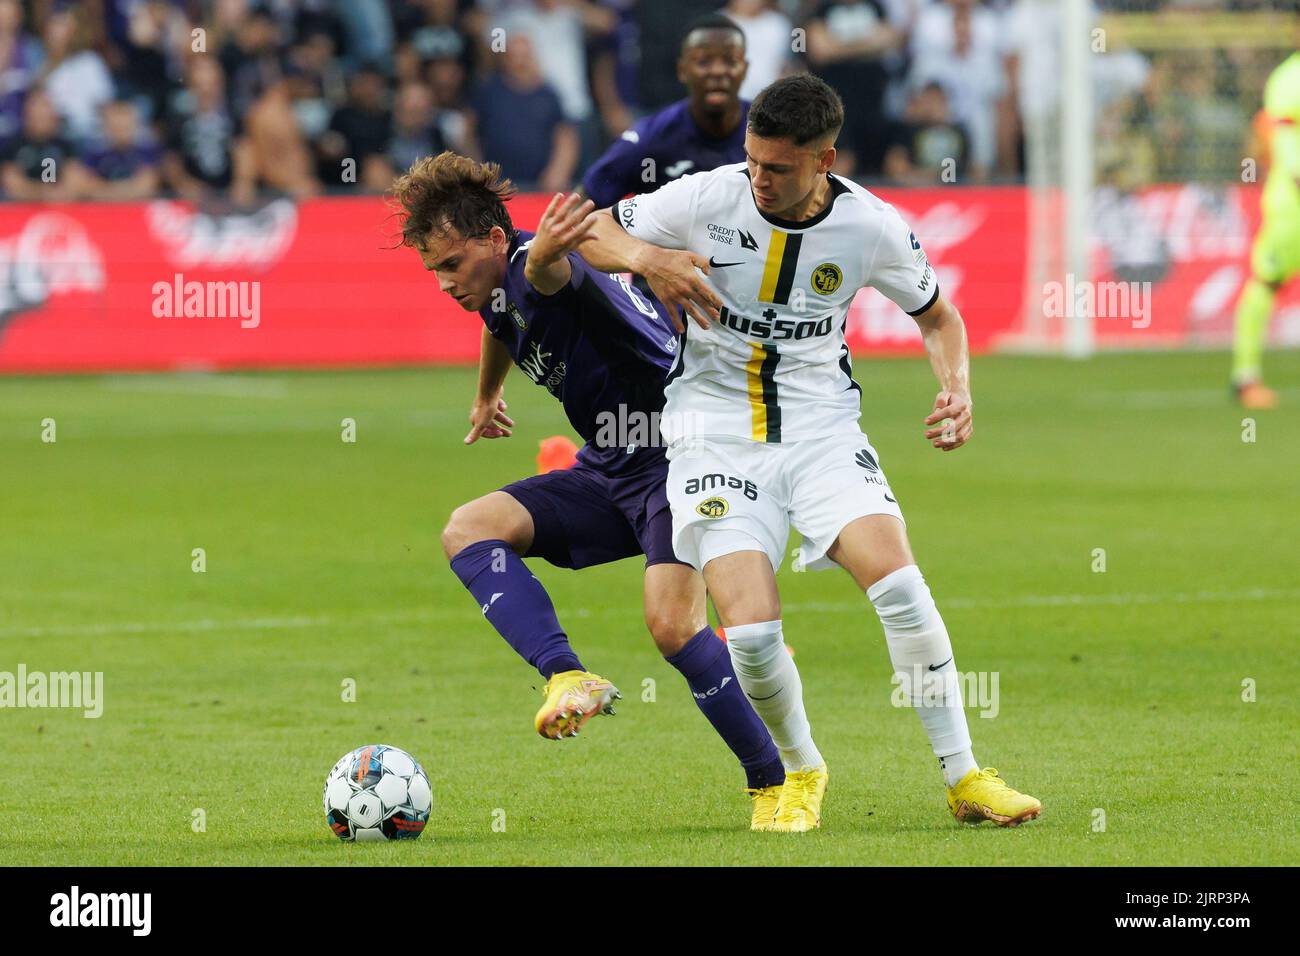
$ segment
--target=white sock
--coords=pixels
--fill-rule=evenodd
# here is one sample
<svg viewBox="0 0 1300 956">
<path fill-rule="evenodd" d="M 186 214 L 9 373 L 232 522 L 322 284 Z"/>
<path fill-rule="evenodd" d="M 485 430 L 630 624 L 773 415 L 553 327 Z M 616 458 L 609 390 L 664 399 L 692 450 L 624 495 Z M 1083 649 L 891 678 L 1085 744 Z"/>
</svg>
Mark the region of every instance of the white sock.
<svg viewBox="0 0 1300 956">
<path fill-rule="evenodd" d="M 977 765 L 973 757 L 968 727 L 962 704 L 961 688 L 947 631 L 920 569 L 915 565 L 908 565 L 889 574 L 869 587 L 866 592 L 882 623 L 895 673 L 917 713 L 941 764 L 946 785 L 950 788 Z"/>
<path fill-rule="evenodd" d="M 824 761 L 813 741 L 803 705 L 801 680 L 793 661 L 785 650 L 780 620 L 726 627 L 727 645 L 739 683 L 757 714 L 769 730 L 787 772 L 797 771 L 804 767 L 820 768 Z"/>
</svg>

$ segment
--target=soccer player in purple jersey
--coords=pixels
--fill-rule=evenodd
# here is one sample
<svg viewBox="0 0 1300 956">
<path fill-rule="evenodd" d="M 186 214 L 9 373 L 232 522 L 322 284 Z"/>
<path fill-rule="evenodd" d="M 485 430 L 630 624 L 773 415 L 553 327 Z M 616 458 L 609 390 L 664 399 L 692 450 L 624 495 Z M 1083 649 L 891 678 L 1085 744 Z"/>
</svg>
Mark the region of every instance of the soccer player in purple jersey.
<svg viewBox="0 0 1300 956">
<path fill-rule="evenodd" d="M 742 764 L 752 800 L 751 826 L 770 820 L 785 774 L 772 739 L 741 691 L 725 646 L 707 623 L 705 588 L 699 572 L 677 560 L 671 544 L 671 515 L 665 492 L 667 464 L 657 431 L 665 380 L 679 344 L 666 308 L 617 277 L 593 269 L 573 251 L 586 236 L 592 203 L 555 196 L 534 234 L 514 228 L 504 202 L 514 191 L 495 166 L 446 152 L 417 161 L 394 185 L 393 194 L 402 226 L 401 243 L 416 250 L 426 270 L 435 273 L 441 289 L 484 321 L 478 385 L 465 442 L 509 436 L 513 425 L 501 396 L 504 379 L 512 362 L 562 403 L 572 427 L 586 440 L 574 468 L 519 480 L 455 509 L 441 537 L 449 564 L 502 637 L 548 681 L 534 727 L 546 738 L 574 735 L 596 713 L 610 713 L 618 692 L 611 682 L 586 670 L 573 649 L 544 588 L 521 559 L 538 556 L 559 567 L 579 569 L 645 553 L 644 605 L 646 623 L 660 652 L 685 678 L 700 709 Z"/>
<path fill-rule="evenodd" d="M 678 78 L 687 88 L 689 96 L 643 119 L 628 130 L 586 171 L 581 188 L 599 207 L 607 207 L 627 195 L 650 192 L 679 177 L 744 160 L 744 132 L 749 103 L 738 96 L 746 74 L 745 35 L 738 25 L 719 13 L 694 20 L 685 33 L 677 66 Z"/>
</svg>

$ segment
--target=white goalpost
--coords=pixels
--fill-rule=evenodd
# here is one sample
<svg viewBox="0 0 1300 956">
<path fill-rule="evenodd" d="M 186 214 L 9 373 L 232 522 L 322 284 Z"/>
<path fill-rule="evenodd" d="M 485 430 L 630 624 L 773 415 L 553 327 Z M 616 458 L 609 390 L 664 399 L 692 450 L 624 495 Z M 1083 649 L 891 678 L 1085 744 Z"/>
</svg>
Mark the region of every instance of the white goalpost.
<svg viewBox="0 0 1300 956">
<path fill-rule="evenodd" d="M 1089 65 L 1092 52 L 1092 29 L 1089 0 L 1062 0 L 1061 35 L 1062 60 L 1061 133 L 1062 145 L 1062 190 L 1065 213 L 1062 220 L 1066 288 L 1074 288 L 1078 282 L 1091 282 L 1090 251 L 1090 206 L 1094 174 L 1092 72 Z M 1064 318 L 1063 341 L 1065 354 L 1073 358 L 1087 358 L 1094 350 L 1093 314 L 1089 308 L 1077 306 L 1068 310 Z"/>
</svg>

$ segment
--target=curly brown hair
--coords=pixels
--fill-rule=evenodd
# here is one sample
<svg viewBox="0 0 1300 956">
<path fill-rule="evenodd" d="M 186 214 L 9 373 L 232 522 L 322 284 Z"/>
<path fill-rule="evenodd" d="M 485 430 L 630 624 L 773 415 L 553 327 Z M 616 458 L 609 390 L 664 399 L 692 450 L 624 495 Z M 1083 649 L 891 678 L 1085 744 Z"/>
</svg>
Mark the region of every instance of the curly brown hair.
<svg viewBox="0 0 1300 956">
<path fill-rule="evenodd" d="M 450 151 L 445 151 L 436 156 L 422 158 L 413 163 L 406 173 L 396 179 L 390 191 L 390 204 L 401 223 L 400 245 L 421 248 L 433 235 L 444 236 L 454 229 L 463 238 L 485 238 L 494 226 L 500 226 L 510 237 L 515 231 L 504 203 L 517 193 L 512 181 L 502 177 L 497 163 L 481 163 Z"/>
</svg>

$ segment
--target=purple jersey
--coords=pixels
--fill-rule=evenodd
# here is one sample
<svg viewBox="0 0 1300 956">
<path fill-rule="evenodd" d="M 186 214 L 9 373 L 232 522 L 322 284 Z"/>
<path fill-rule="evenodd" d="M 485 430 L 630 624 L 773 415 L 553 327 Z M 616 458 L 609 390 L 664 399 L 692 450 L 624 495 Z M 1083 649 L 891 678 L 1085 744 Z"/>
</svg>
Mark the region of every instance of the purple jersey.
<svg viewBox="0 0 1300 956">
<path fill-rule="evenodd" d="M 593 269 L 574 252 L 567 256 L 573 272 L 568 283 L 552 296 L 543 296 L 525 278 L 526 249 L 534 233 L 520 230 L 513 236 L 507 255 L 503 308 L 495 312 L 490 305 L 479 312 L 490 333 L 505 345 L 516 365 L 535 383 L 543 386 L 562 403 L 572 427 L 587 443 L 577 455 L 580 461 L 607 474 L 624 474 L 664 460 L 657 427 L 664 400 L 664 381 L 677 353 L 678 337 L 665 307 L 620 279 Z M 622 444 L 625 436 L 644 434 L 651 446 Z"/>
<path fill-rule="evenodd" d="M 696 124 L 689 111 L 689 101 L 683 99 L 641 120 L 621 136 L 588 170 L 583 181 L 584 190 L 599 208 L 607 207 L 627 195 L 651 192 L 670 181 L 691 174 L 746 160 L 744 141 L 749 102 L 742 99 L 740 122 L 731 135 L 723 139 L 710 138 Z M 647 159 L 653 160 L 653 166 L 645 165 Z"/>
</svg>

